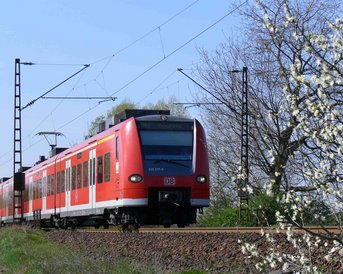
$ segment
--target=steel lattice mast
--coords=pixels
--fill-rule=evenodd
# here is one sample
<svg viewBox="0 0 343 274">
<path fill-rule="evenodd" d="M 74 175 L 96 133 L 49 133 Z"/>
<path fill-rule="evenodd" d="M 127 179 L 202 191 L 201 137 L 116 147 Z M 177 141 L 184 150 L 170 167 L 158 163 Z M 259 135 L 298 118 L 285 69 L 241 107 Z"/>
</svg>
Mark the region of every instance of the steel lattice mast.
<svg viewBox="0 0 343 274">
<path fill-rule="evenodd" d="M 20 60 L 18 57 L 15 61 L 15 77 L 14 100 L 14 135 L 13 174 L 13 222 L 19 221 L 19 222 L 23 220 L 23 192 L 25 185 L 25 179 L 22 168 L 22 145 L 21 122 L 21 93 L 20 70 Z"/>
</svg>

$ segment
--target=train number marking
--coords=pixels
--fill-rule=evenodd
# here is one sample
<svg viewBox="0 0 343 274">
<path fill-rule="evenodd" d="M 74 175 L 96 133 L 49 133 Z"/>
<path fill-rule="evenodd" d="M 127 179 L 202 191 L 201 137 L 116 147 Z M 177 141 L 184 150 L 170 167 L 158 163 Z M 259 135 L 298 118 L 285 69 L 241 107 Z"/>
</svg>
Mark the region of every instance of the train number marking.
<svg viewBox="0 0 343 274">
<path fill-rule="evenodd" d="M 164 185 L 167 186 L 172 186 L 176 185 L 176 178 L 174 177 L 165 177 L 164 180 Z"/>
</svg>

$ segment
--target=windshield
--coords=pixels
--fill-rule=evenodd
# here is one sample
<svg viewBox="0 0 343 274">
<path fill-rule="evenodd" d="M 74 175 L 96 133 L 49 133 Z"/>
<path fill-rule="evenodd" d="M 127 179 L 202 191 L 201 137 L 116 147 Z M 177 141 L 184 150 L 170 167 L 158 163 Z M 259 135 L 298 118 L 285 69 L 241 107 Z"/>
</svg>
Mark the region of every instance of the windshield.
<svg viewBox="0 0 343 274">
<path fill-rule="evenodd" d="M 187 122 L 149 122 L 150 126 L 146 126 L 146 121 L 143 125 L 139 125 L 139 129 L 142 147 L 144 166 L 144 171 L 150 175 L 163 176 L 172 176 L 192 175 L 193 145 L 193 123 Z"/>
</svg>

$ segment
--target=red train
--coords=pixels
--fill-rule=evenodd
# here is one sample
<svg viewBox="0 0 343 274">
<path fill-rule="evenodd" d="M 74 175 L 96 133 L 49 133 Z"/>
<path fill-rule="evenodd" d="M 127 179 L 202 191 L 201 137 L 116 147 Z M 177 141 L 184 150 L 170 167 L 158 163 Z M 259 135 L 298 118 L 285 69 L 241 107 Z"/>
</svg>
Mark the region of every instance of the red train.
<svg viewBox="0 0 343 274">
<path fill-rule="evenodd" d="M 126 227 L 130 224 L 137 225 L 162 225 L 166 227 L 175 224 L 182 227 L 196 222 L 196 213 L 209 205 L 209 168 L 204 129 L 196 119 L 180 118 L 163 114 L 142 116 L 147 112 L 131 110 L 124 113 L 127 119 L 71 148 L 61 152 L 25 171 L 25 189 L 23 193 L 23 203 L 24 219 L 29 222 L 38 218 L 43 226 L 60 227 L 64 228 L 89 225 L 97 227 L 102 226 L 106 228 L 111 224 Z M 13 221 L 13 180 L 9 179 L 0 184 L 0 208 L 1 224 Z"/>
</svg>

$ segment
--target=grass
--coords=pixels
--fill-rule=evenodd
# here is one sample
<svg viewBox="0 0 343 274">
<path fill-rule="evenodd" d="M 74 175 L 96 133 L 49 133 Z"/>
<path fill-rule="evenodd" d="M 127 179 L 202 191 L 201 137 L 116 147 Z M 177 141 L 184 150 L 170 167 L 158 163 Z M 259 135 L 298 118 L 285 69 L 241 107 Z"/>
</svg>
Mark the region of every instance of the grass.
<svg viewBox="0 0 343 274">
<path fill-rule="evenodd" d="M 127 274 L 143 274 L 162 273 L 150 267 L 144 267 L 124 262 L 98 261 L 87 256 L 80 251 L 75 249 L 72 245 L 58 244 L 47 240 L 44 236 L 45 231 L 36 231 L 22 227 L 12 227 L 8 228 L 0 229 L 0 273 L 11 273 L 15 274 L 28 273 L 45 273 L 50 274 L 61 273 L 104 273 Z M 183 272 L 179 274 L 206 274 L 206 272 L 195 270 Z"/>
<path fill-rule="evenodd" d="M 145 269 L 123 262 L 117 263 L 102 261 L 101 262 L 83 255 L 71 246 L 53 243 L 45 239 L 43 231 L 35 231 L 20 227 L 0 229 L 0 272 L 3 273 L 88 273 L 114 273 L 123 274 L 132 273 L 137 274 L 154 273 L 153 269 Z"/>
</svg>

